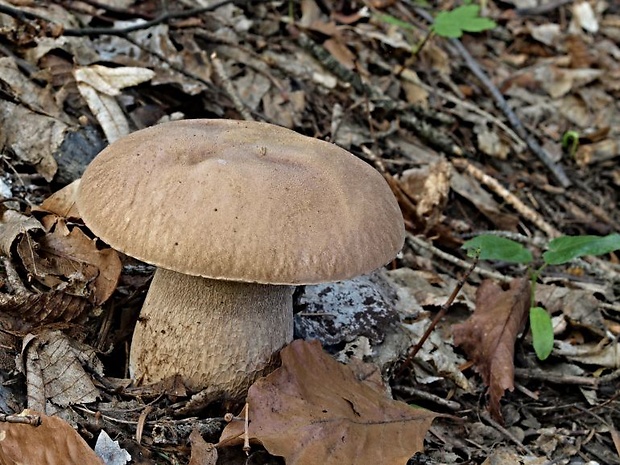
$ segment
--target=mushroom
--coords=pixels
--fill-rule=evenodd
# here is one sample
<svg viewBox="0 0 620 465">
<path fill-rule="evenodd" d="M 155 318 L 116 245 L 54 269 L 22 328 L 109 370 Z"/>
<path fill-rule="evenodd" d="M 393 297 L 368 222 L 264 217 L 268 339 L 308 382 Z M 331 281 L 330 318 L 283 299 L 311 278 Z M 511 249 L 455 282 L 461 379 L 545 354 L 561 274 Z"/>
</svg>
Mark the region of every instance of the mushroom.
<svg viewBox="0 0 620 465">
<path fill-rule="evenodd" d="M 225 120 L 186 120 L 166 123 L 132 133 L 105 148 L 87 167 L 79 187 L 77 205 L 82 218 L 95 235 L 125 254 L 157 266 L 134 333 L 130 353 L 130 375 L 144 383 L 156 382 L 177 374 L 194 393 L 208 387 L 233 399 L 242 398 L 252 381 L 273 368 L 274 354 L 293 338 L 292 293 L 296 285 L 343 280 L 372 271 L 393 259 L 404 243 L 403 219 L 395 198 L 382 176 L 369 165 L 337 146 L 267 123 Z"/>
</svg>

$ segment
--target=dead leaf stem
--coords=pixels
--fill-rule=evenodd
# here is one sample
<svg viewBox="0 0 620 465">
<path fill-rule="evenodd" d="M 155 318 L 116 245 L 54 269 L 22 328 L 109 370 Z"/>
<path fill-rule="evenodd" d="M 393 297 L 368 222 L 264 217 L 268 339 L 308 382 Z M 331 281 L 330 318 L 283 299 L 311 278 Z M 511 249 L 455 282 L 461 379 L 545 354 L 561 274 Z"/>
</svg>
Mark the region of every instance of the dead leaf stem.
<svg viewBox="0 0 620 465">
<path fill-rule="evenodd" d="M 423 390 L 417 389 L 413 387 L 404 385 L 397 385 L 392 387 L 393 390 L 401 392 L 413 397 L 417 398 L 434 403 L 440 406 L 448 409 L 454 411 L 459 411 L 462 407 L 460 403 L 446 399 Z"/>
<path fill-rule="evenodd" d="M 472 176 L 487 187 L 494 193 L 503 199 L 515 209 L 520 214 L 527 220 L 533 223 L 551 239 L 562 235 L 556 228 L 543 219 L 541 215 L 533 209 L 525 204 L 507 189 L 498 181 L 494 178 L 488 175 L 468 161 L 464 159 L 453 159 L 452 162 L 455 167 L 466 172 Z"/>
<path fill-rule="evenodd" d="M 432 147 L 452 156 L 463 156 L 463 150 L 457 145 L 452 140 L 447 134 L 430 121 L 436 120 L 436 112 L 430 111 L 420 108 L 416 108 L 418 115 L 413 111 L 406 111 L 396 101 L 385 95 L 382 91 L 363 82 L 359 74 L 347 68 L 338 62 L 325 48 L 311 40 L 306 34 L 299 33 L 297 39 L 300 46 L 306 50 L 328 70 L 341 81 L 348 84 L 361 95 L 371 99 L 376 106 L 381 106 L 389 110 L 399 111 L 401 124 L 412 131 Z"/>
<path fill-rule="evenodd" d="M 501 424 L 494 420 L 491 416 L 486 410 L 481 413 L 481 418 L 498 431 L 505 437 L 515 444 L 521 450 L 531 456 L 535 455 L 531 449 L 526 446 L 512 433 L 508 429 L 504 428 Z"/>
<path fill-rule="evenodd" d="M 430 324 L 422 336 L 414 347 L 409 353 L 407 357 L 398 370 L 395 375 L 396 378 L 400 377 L 407 368 L 411 365 L 412 361 L 437 325 L 446 314 L 471 273 L 473 272 L 479 261 L 477 257 L 470 266 L 463 276 L 461 276 L 455 287 L 445 303 L 441 307 L 440 311 L 435 316 Z"/>
<path fill-rule="evenodd" d="M 517 134 L 524 140 L 530 149 L 549 170 L 562 187 L 566 188 L 572 184 L 562 167 L 554 162 L 546 151 L 526 129 L 516 114 L 512 109 L 502 94 L 485 72 L 465 47 L 459 39 L 453 38 L 448 40 L 464 60 L 466 65 L 488 91 Z M 430 23 L 433 24 L 433 17 L 425 10 L 418 7 L 413 7 L 416 13 Z"/>
</svg>

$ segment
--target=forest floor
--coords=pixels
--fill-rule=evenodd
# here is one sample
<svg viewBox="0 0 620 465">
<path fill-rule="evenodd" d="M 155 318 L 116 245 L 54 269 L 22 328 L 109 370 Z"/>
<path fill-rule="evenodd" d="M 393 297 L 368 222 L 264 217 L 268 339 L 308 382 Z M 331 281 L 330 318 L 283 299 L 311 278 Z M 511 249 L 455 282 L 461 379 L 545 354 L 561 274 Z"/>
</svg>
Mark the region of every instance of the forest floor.
<svg viewBox="0 0 620 465">
<path fill-rule="evenodd" d="M 550 240 L 563 235 L 607 235 L 620 232 L 620 3 L 612 1 L 528 0 L 482 1 L 466 15 L 453 17 L 449 32 L 431 26 L 434 16 L 459 9 L 459 1 L 428 2 L 409 0 L 268 1 L 158 0 L 0 0 L 0 194 L 4 198 L 0 248 L 4 257 L 1 276 L 0 411 L 10 416 L 1 424 L 0 463 L 64 463 L 74 453 L 85 463 L 102 463 L 90 455 L 94 448 L 106 464 L 207 464 L 267 463 L 552 464 L 620 464 L 620 255 L 611 253 L 546 267 L 538 277 L 534 302 L 551 314 L 555 338 L 552 354 L 542 362 L 536 357 L 527 320 L 530 292 L 527 265 L 481 260 L 471 272 L 472 260 L 460 246 L 481 232 L 521 242 L 539 264 Z M 407 231 L 404 249 L 386 270 L 355 282 L 299 291 L 294 329 L 300 342 L 287 348 L 283 367 L 295 381 L 270 378 L 272 398 L 257 388 L 249 402 L 251 447 L 248 456 L 231 437 L 245 434 L 242 421 L 232 420 L 237 429 L 220 439 L 227 411 L 237 415 L 243 406 L 191 397 L 180 380 L 153 386 L 135 386 L 128 377 L 127 361 L 131 338 L 154 268 L 94 244 L 76 212 L 61 211 L 74 194 L 42 204 L 53 193 L 76 180 L 99 151 L 124 135 L 162 122 L 190 118 L 222 118 L 268 122 L 339 145 L 375 167 L 386 178 L 401 206 Z M 422 334 L 456 289 L 461 291 L 419 352 L 407 359 Z M 482 340 L 471 334 L 471 312 L 491 308 Z M 345 391 L 352 411 L 327 418 L 317 430 L 316 409 L 339 408 Z M 44 418 L 41 426 L 25 425 L 15 414 L 27 408 Z M 295 384 L 307 388 L 299 406 L 283 396 Z M 286 405 L 286 420 L 272 418 L 258 406 Z M 370 376 L 355 358 L 378 365 L 383 379 Z M 337 363 L 304 339 L 316 339 L 345 365 Z M 362 295 L 377 305 L 342 305 Z M 103 431 L 119 444 L 102 445 Z M 51 415 L 62 423 L 46 430 Z M 350 380 L 350 367 L 364 383 Z"/>
</svg>

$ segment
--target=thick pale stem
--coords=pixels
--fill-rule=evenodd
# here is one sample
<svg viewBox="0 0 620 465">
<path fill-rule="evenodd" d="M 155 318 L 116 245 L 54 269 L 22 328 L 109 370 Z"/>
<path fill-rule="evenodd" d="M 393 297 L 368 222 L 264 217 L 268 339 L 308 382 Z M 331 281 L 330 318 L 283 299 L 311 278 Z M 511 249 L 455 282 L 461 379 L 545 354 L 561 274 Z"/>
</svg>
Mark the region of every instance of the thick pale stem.
<svg viewBox="0 0 620 465">
<path fill-rule="evenodd" d="M 275 353 L 293 338 L 292 287 L 222 281 L 190 276 L 158 268 L 151 284 L 134 333 L 130 356 L 130 370 L 133 377 L 145 383 L 152 383 L 179 374 L 188 388 L 194 392 L 208 388 L 234 399 L 242 398 L 253 381 L 272 368 Z"/>
</svg>

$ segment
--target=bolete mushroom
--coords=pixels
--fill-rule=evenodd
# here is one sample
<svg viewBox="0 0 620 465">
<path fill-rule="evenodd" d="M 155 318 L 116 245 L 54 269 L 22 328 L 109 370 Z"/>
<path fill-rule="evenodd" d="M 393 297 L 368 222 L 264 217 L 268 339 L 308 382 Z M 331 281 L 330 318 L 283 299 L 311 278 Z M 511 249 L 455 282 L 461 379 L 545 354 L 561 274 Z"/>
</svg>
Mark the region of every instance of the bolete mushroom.
<svg viewBox="0 0 620 465">
<path fill-rule="evenodd" d="M 293 131 L 265 123 L 225 120 L 187 120 L 162 124 L 133 133 L 114 142 L 93 160 L 84 173 L 78 192 L 78 208 L 86 224 L 99 238 L 126 254 L 158 267 L 147 295 L 133 337 L 130 353 L 131 376 L 144 382 L 156 382 L 178 373 L 192 392 L 208 387 L 239 399 L 255 379 L 271 367 L 274 353 L 293 339 L 292 293 L 296 285 L 342 280 L 372 271 L 390 261 L 402 247 L 404 236 L 403 218 L 394 196 L 382 176 L 370 166 L 336 145 L 301 135 Z"/>
</svg>

